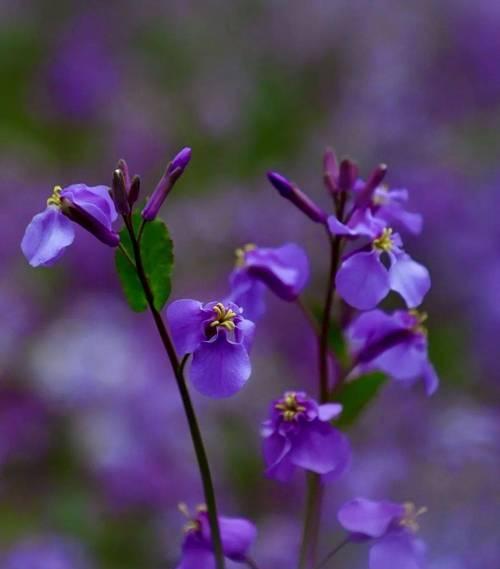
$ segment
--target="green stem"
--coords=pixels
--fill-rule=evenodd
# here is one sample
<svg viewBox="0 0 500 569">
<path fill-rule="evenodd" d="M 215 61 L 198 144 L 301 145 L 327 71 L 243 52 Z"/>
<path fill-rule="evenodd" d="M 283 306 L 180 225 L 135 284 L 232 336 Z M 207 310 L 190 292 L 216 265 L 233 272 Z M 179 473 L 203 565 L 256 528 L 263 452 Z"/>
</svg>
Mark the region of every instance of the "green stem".
<svg viewBox="0 0 500 569">
<path fill-rule="evenodd" d="M 183 374 L 183 370 L 187 357 L 180 362 L 168 329 L 161 315 L 154 306 L 154 298 L 144 269 L 140 247 L 135 235 L 130 219 L 124 218 L 131 239 L 137 273 L 146 297 L 148 305 L 166 352 L 170 361 L 181 398 L 188 423 L 201 477 L 208 514 L 210 529 L 217 569 L 225 569 L 225 564 L 219 526 L 215 493 L 208 460 L 196 415 Z"/>
</svg>

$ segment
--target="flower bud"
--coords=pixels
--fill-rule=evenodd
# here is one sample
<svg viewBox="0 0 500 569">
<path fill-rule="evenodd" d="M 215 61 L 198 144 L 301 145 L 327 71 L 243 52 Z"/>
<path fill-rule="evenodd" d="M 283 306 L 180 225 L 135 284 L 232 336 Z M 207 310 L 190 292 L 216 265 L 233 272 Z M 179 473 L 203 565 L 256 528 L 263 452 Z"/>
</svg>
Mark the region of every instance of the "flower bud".
<svg viewBox="0 0 500 569">
<path fill-rule="evenodd" d="M 343 159 L 340 164 L 339 170 L 338 181 L 338 189 L 341 191 L 347 191 L 352 190 L 353 187 L 358 178 L 358 169 L 356 164 L 349 159 Z"/>
<path fill-rule="evenodd" d="M 323 161 L 323 177 L 324 183 L 327 188 L 332 194 L 338 191 L 337 181 L 338 173 L 338 166 L 336 157 L 334 152 L 331 148 L 327 148 L 324 154 Z"/>
<path fill-rule="evenodd" d="M 112 187 L 111 191 L 111 195 L 117 210 L 121 215 L 128 215 L 130 212 L 130 205 L 128 200 L 126 179 L 123 170 L 117 168 L 113 173 Z"/>
<path fill-rule="evenodd" d="M 183 173 L 191 158 L 191 149 L 187 147 L 179 152 L 169 164 L 164 174 L 158 183 L 152 195 L 147 202 L 145 207 L 142 212 L 142 216 L 144 220 L 149 221 L 153 220 L 157 215 L 163 203 L 177 180 Z"/>
<path fill-rule="evenodd" d="M 359 194 L 356 203 L 357 207 L 365 207 L 369 205 L 372 199 L 373 194 L 378 186 L 380 185 L 384 178 L 387 172 L 387 164 L 380 164 L 373 170 L 360 193 Z"/>
<path fill-rule="evenodd" d="M 268 172 L 267 177 L 271 184 L 277 189 L 281 196 L 289 200 L 312 220 L 319 223 L 326 223 L 327 216 L 325 212 L 318 206 L 305 194 L 296 186 L 280 174 L 275 172 Z"/>
<path fill-rule="evenodd" d="M 140 190 L 140 177 L 136 174 L 132 179 L 130 186 L 130 188 L 128 194 L 128 201 L 130 206 L 132 207 L 136 202 L 139 196 Z"/>
</svg>

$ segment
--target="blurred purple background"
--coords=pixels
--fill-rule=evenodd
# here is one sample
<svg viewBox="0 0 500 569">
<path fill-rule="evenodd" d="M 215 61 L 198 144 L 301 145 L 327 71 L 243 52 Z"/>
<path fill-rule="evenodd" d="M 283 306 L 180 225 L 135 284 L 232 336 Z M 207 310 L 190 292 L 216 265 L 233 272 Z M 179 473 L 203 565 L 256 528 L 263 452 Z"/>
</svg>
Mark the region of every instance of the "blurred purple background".
<svg viewBox="0 0 500 569">
<path fill-rule="evenodd" d="M 194 505 L 202 499 L 186 425 L 166 361 L 148 316 L 129 313 L 117 284 L 112 252 L 79 230 L 76 243 L 55 268 L 32 270 L 18 248 L 25 226 L 44 205 L 54 184 L 107 184 L 117 159 L 124 156 L 150 192 L 170 156 L 185 144 L 193 148 L 192 163 L 162 212 L 175 241 L 176 259 L 173 298 L 192 297 L 207 300 L 225 296 L 235 248 L 249 241 L 270 247 L 294 240 L 306 246 L 315 271 L 305 298 L 312 304 L 321 293 L 327 254 L 318 230 L 271 189 L 263 176 L 269 167 L 284 171 L 319 201 L 326 200 L 321 184 L 321 154 L 327 145 L 358 160 L 365 176 L 378 161 L 389 164 L 389 184 L 410 189 L 413 209 L 425 215 L 424 234 L 408 246 L 431 270 L 434 285 L 424 307 L 428 312 L 432 356 L 443 382 L 440 391 L 429 401 L 422 392 L 389 385 L 351 433 L 355 453 L 352 473 L 329 489 L 324 522 L 324 550 L 342 538 L 335 516 L 337 505 L 355 495 L 412 501 L 429 507 L 420 529 L 429 546 L 429 569 L 497 569 L 499 556 L 500 376 L 498 349 L 500 274 L 500 133 L 500 3 L 496 0 L 387 1 L 262 1 L 81 2 L 0 0 L 0 190 L 1 194 L 0 363 L 0 569 L 172 568 L 178 555 L 183 520 L 175 508 L 180 500 Z M 266 416 L 268 402 L 286 388 L 311 387 L 315 343 L 297 308 L 271 299 L 253 351 L 254 374 L 248 387 L 230 401 L 214 402 L 197 397 L 223 512 L 256 520 L 260 536 L 253 554 L 263 569 L 294 566 L 303 498 L 301 480 L 291 488 L 263 479 L 259 445 L 259 420 Z M 366 552 L 353 549 L 339 555 L 336 567 L 366 568 Z"/>
</svg>

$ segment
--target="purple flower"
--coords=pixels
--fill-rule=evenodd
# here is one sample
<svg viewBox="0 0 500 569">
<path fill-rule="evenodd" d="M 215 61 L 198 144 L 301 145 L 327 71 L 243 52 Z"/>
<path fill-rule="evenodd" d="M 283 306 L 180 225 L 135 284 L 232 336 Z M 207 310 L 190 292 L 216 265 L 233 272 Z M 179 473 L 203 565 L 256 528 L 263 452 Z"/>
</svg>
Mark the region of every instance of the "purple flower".
<svg viewBox="0 0 500 569">
<path fill-rule="evenodd" d="M 345 529 L 350 532 L 352 541 L 356 541 L 368 539 L 373 540 L 369 554 L 369 569 L 386 569 L 391 566 L 400 569 L 418 569 L 422 567 L 421 563 L 425 547 L 422 541 L 418 539 L 415 535 L 419 528 L 417 518 L 427 510 L 425 508 L 417 509 L 411 502 L 402 504 L 386 501 L 377 502 L 363 498 L 356 498 L 343 505 L 338 512 L 338 520 Z"/>
<path fill-rule="evenodd" d="M 243 310 L 234 303 L 211 302 L 204 305 L 196 300 L 179 300 L 170 304 L 167 310 L 167 316 L 176 348 L 180 355 L 193 354 L 189 374 L 194 387 L 204 395 L 215 398 L 225 398 L 233 395 L 243 387 L 252 372 L 249 353 L 254 333 L 254 323 L 242 317 Z"/>
<path fill-rule="evenodd" d="M 35 267 L 42 266 L 50 266 L 57 261 L 67 247 L 73 242 L 75 234 L 71 220 L 84 227 L 102 242 L 113 247 L 117 246 L 119 242 L 119 237 L 112 229 L 112 223 L 118 216 L 113 202 L 109 194 L 109 188 L 105 186 L 98 186 L 90 187 L 83 184 L 74 184 L 65 188 L 55 187 L 52 195 L 47 201 L 47 208 L 35 216 L 27 227 L 21 245 L 22 251 L 30 264 Z"/>
<path fill-rule="evenodd" d="M 184 529 L 185 535 L 182 547 L 182 559 L 176 569 L 215 569 L 215 561 L 207 512 L 204 506 L 198 507 L 196 516 L 192 519 L 186 506 L 182 503 L 179 507 L 189 520 Z M 250 522 L 241 518 L 229 518 L 220 516 L 218 519 L 224 556 L 233 561 L 244 562 L 249 549 L 255 540 L 257 533 L 255 526 Z"/>
<path fill-rule="evenodd" d="M 388 185 L 383 184 L 377 187 L 372 196 L 371 210 L 377 218 L 384 220 L 389 226 L 398 226 L 416 235 L 421 232 L 423 223 L 421 214 L 409 212 L 405 209 L 405 205 L 408 200 L 408 191 L 405 189 L 389 189 Z"/>
<path fill-rule="evenodd" d="M 153 220 L 157 215 L 163 203 L 176 182 L 183 173 L 190 161 L 192 152 L 189 147 L 185 147 L 178 153 L 168 165 L 164 174 L 158 183 L 152 195 L 148 200 L 142 212 L 142 217 L 147 221 Z"/>
<path fill-rule="evenodd" d="M 296 244 L 290 243 L 276 248 L 259 248 L 251 244 L 245 246 L 236 251 L 237 260 L 236 267 L 230 275 L 231 297 L 237 304 L 244 307 L 246 313 L 254 320 L 258 319 L 265 311 L 263 295 L 266 286 L 279 297 L 286 301 L 295 301 L 309 280 L 309 264 L 307 256 L 304 250 Z"/>
<path fill-rule="evenodd" d="M 440 382 L 433 366 L 429 361 L 427 331 L 423 324 L 428 316 L 414 310 L 406 311 L 396 311 L 389 315 L 377 309 L 360 315 L 348 328 L 346 334 L 350 348 L 359 371 L 380 370 L 396 380 L 410 384 L 422 377 L 428 396 L 435 392 Z"/>
<path fill-rule="evenodd" d="M 370 210 L 358 210 L 345 225 L 332 215 L 327 219 L 331 234 L 355 238 L 363 237 L 369 239 L 369 244 L 345 256 L 336 277 L 336 287 L 341 297 L 350 305 L 361 310 L 373 309 L 392 290 L 401 295 L 410 309 L 419 305 L 430 288 L 430 277 L 426 268 L 412 259 L 404 250 L 400 235 L 385 225 L 384 221 L 373 216 Z M 387 257 L 389 267 L 384 265 L 381 259 L 383 255 Z"/>
<path fill-rule="evenodd" d="M 336 479 L 346 471 L 350 461 L 350 446 L 346 437 L 331 425 L 330 421 L 342 412 L 341 404 L 331 403 L 320 405 L 302 392 L 286 392 L 282 398 L 274 401 L 271 406 L 270 418 L 263 423 L 261 433 L 264 439 L 263 444 L 264 459 L 267 467 L 266 474 L 280 481 L 288 481 L 298 467 L 323 475 L 326 480 Z"/>
</svg>

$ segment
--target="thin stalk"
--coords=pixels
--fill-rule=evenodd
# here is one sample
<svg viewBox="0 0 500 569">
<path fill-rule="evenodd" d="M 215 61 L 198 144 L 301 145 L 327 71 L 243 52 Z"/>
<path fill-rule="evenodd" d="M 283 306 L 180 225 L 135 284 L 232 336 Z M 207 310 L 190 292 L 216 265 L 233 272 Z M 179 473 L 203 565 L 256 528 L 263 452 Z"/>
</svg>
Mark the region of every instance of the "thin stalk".
<svg viewBox="0 0 500 569">
<path fill-rule="evenodd" d="M 132 243 L 137 273 L 146 297 L 149 308 L 154 320 L 162 342 L 171 364 L 178 389 L 184 408 L 201 477 L 208 514 L 210 529 L 217 569 L 225 569 L 225 564 L 218 520 L 216 498 L 207 456 L 196 415 L 183 374 L 183 370 L 187 357 L 180 362 L 168 329 L 161 315 L 154 306 L 154 298 L 144 268 L 139 244 L 136 238 L 130 219 L 124 218 Z"/>
<path fill-rule="evenodd" d="M 316 569 L 322 569 L 342 548 L 350 542 L 350 538 L 348 537 L 341 542 L 331 551 L 327 554 L 315 568 Z"/>
</svg>

